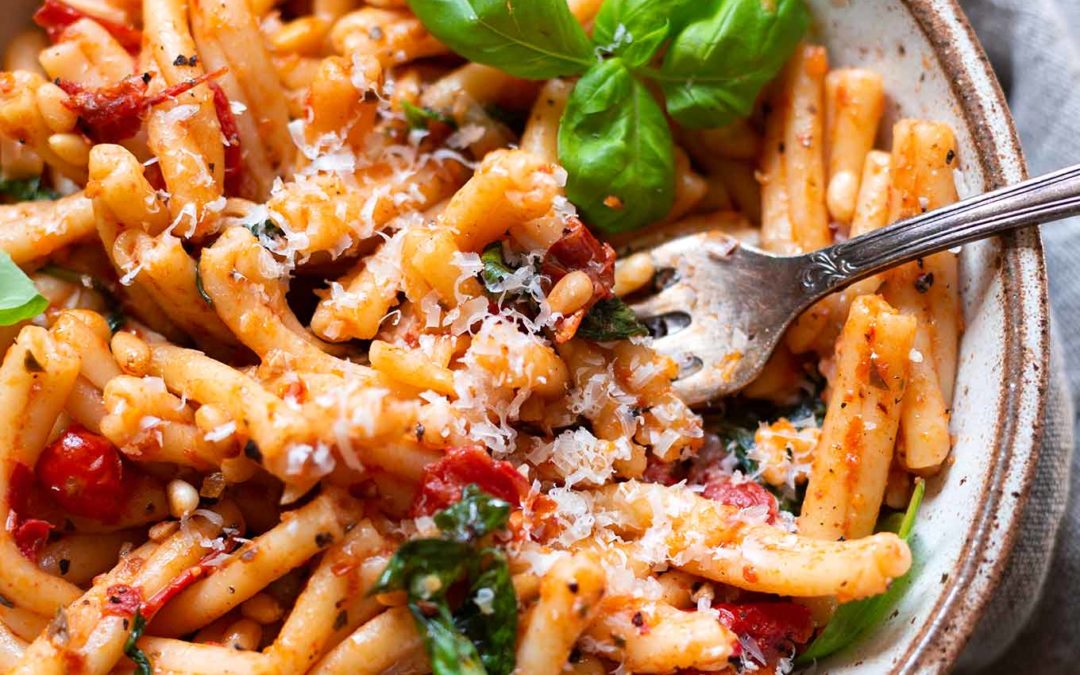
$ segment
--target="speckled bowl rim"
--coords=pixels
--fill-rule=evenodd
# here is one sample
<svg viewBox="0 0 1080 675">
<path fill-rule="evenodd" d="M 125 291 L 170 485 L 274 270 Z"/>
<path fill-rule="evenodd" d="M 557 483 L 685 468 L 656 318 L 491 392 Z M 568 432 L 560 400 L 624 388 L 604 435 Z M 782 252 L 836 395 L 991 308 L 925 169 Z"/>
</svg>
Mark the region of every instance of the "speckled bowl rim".
<svg viewBox="0 0 1080 675">
<path fill-rule="evenodd" d="M 922 627 L 898 657 L 891 671 L 897 675 L 949 671 L 973 632 L 1003 574 L 1018 533 L 1021 518 L 1033 481 L 1041 442 L 1047 394 L 1050 340 L 1046 272 L 1041 239 L 1037 229 L 1024 229 L 1001 237 L 1001 272 L 1005 290 L 1003 312 L 1006 338 L 1002 367 L 1008 383 L 998 392 L 994 446 L 988 449 L 990 481 L 984 488 L 966 537 L 964 549 Z M 957 0 L 902 0 L 922 31 L 949 82 L 971 137 L 989 190 L 1025 179 L 1027 171 L 1021 145 L 1004 95 L 983 50 Z M 1007 485 L 1020 485 L 1020 489 L 1007 489 Z"/>
</svg>

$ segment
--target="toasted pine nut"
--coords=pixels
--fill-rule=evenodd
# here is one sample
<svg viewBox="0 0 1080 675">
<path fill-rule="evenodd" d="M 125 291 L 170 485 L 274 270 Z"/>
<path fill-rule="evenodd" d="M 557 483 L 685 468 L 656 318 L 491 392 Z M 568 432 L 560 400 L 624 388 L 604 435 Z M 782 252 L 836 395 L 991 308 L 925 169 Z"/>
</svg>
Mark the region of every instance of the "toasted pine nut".
<svg viewBox="0 0 1080 675">
<path fill-rule="evenodd" d="M 321 52 L 330 28 L 330 22 L 320 16 L 306 16 L 294 20 L 282 26 L 270 39 L 271 46 L 274 51 L 280 53 L 295 53 L 309 55 L 317 55 Z"/>
<path fill-rule="evenodd" d="M 82 135 L 71 133 L 58 133 L 51 135 L 48 139 L 48 145 L 51 150 L 64 161 L 74 166 L 85 167 L 89 161 L 90 145 Z"/>
<path fill-rule="evenodd" d="M 616 296 L 624 296 L 642 288 L 652 279 L 655 273 L 655 268 L 649 253 L 638 253 L 621 260 L 616 261 L 615 272 L 615 283 L 613 291 Z"/>
<path fill-rule="evenodd" d="M 171 515 L 178 518 L 189 515 L 199 507 L 199 495 L 195 488 L 184 480 L 174 479 L 167 484 L 166 491 Z"/>
<path fill-rule="evenodd" d="M 224 633 L 223 644 L 234 649 L 251 651 L 257 649 L 262 637 L 262 627 L 254 621 L 246 618 L 237 621 L 229 626 Z"/>
<path fill-rule="evenodd" d="M 548 301 L 551 311 L 567 315 L 572 314 L 586 305 L 593 296 L 594 290 L 591 278 L 584 271 L 576 270 L 571 272 L 558 281 L 548 295 Z"/>
</svg>

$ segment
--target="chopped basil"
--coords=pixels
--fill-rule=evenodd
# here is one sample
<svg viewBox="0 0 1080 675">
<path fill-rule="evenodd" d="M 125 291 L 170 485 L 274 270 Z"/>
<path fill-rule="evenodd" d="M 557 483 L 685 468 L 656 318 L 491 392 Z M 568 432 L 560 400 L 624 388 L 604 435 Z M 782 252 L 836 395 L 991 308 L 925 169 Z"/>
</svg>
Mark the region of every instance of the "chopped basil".
<svg viewBox="0 0 1080 675">
<path fill-rule="evenodd" d="M 153 671 L 152 665 L 149 659 L 143 651 L 137 646 L 137 642 L 142 635 L 145 628 L 146 621 L 141 612 L 137 610 L 132 620 L 132 627 L 124 645 L 124 653 L 136 666 L 135 671 L 136 675 L 152 675 Z"/>
<path fill-rule="evenodd" d="M 105 318 L 110 329 L 114 333 L 121 329 L 126 322 L 126 317 L 123 312 L 121 301 L 110 287 L 103 281 L 95 277 L 53 264 L 47 264 L 39 270 L 43 273 L 71 283 L 88 287 L 101 295 L 106 306 Z"/>
<path fill-rule="evenodd" d="M 501 283 L 515 271 L 506 264 L 503 255 L 501 242 L 497 241 L 488 245 L 481 254 L 481 260 L 483 267 L 481 271 L 481 278 L 487 290 L 492 293 L 499 293 Z"/>
<path fill-rule="evenodd" d="M 45 201 L 58 199 L 60 195 L 54 191 L 41 187 L 41 177 L 11 180 L 5 179 L 0 179 L 0 194 L 8 200 L 16 202 L 27 201 Z"/>
<path fill-rule="evenodd" d="M 205 303 L 210 307 L 214 307 L 213 299 L 209 296 L 204 287 L 201 276 L 200 259 L 196 257 L 195 262 L 195 285 L 197 291 Z"/>
<path fill-rule="evenodd" d="M 431 122 L 441 123 L 456 129 L 457 124 L 453 117 L 446 114 L 427 107 L 420 107 L 408 101 L 403 100 L 401 103 L 403 113 L 408 124 L 411 129 L 427 130 Z"/>
<path fill-rule="evenodd" d="M 629 307 L 617 297 L 613 297 L 597 301 L 584 317 L 576 332 L 577 336 L 588 340 L 601 341 L 621 340 L 634 336 L 648 335 L 648 330 Z"/>
<path fill-rule="evenodd" d="M 283 237 L 285 234 L 281 227 L 269 219 L 259 223 L 247 225 L 247 229 L 259 239 L 267 239 L 271 240 Z"/>
<path fill-rule="evenodd" d="M 475 484 L 463 489 L 462 500 L 435 515 L 435 521 L 441 531 L 442 537 L 411 540 L 400 546 L 370 592 L 406 591 L 408 606 L 422 635 L 433 671 L 436 675 L 510 675 L 515 667 L 515 645 L 517 630 L 517 604 L 506 557 L 501 550 L 487 543 L 493 533 L 506 528 L 511 505 L 484 492 Z M 451 603 L 451 592 L 452 588 L 464 591 L 459 602 Z"/>
</svg>

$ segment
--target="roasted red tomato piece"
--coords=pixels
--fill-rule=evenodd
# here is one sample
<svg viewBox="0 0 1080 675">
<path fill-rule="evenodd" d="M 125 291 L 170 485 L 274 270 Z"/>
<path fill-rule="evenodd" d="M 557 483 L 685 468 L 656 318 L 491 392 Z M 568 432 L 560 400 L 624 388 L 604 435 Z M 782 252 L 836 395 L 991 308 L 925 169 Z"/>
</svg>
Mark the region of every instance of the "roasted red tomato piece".
<svg viewBox="0 0 1080 675">
<path fill-rule="evenodd" d="M 39 26 L 45 29 L 51 41 L 55 42 L 59 40 L 67 27 L 80 20 L 87 17 L 85 13 L 71 6 L 57 0 L 46 0 L 33 17 L 33 21 Z M 139 51 L 141 44 L 142 32 L 131 26 L 95 17 L 89 17 L 95 21 L 114 37 L 128 52 L 134 54 Z"/>
<path fill-rule="evenodd" d="M 740 641 L 745 644 L 748 639 L 757 647 L 757 654 L 752 654 L 744 647 L 743 655 L 752 657 L 763 665 L 779 654 L 790 655 L 793 646 L 807 642 L 813 634 L 813 625 L 809 609 L 802 605 L 786 601 L 735 604 L 731 603 L 718 603 L 713 606 L 719 613 L 719 620 L 740 637 Z"/>
<path fill-rule="evenodd" d="M 463 488 L 470 484 L 476 484 L 484 491 L 507 502 L 518 508 L 529 491 L 528 481 L 508 462 L 494 460 L 484 448 L 477 446 L 451 448 L 442 459 L 427 466 L 421 480 L 421 485 L 411 509 L 412 516 L 430 515 L 460 500 Z"/>
<path fill-rule="evenodd" d="M 763 506 L 767 508 L 768 514 L 767 522 L 773 523 L 778 515 L 778 506 L 776 498 L 761 485 L 752 481 L 737 482 L 725 477 L 706 482 L 702 495 L 706 497 L 724 504 L 742 509 Z"/>
<path fill-rule="evenodd" d="M 124 468 L 119 451 L 105 438 L 73 424 L 57 439 L 45 448 L 35 465 L 38 482 L 56 502 L 71 514 L 106 521 L 116 520 L 123 508 L 125 499 L 125 483 Z"/>
</svg>

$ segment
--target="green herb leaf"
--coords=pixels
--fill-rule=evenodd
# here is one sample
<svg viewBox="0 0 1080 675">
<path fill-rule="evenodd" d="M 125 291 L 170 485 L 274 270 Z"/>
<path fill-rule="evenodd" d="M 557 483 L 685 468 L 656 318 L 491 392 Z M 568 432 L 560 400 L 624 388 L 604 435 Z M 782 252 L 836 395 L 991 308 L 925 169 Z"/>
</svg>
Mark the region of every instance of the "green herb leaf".
<svg viewBox="0 0 1080 675">
<path fill-rule="evenodd" d="M 466 635 L 477 648 L 486 671 L 490 675 L 511 675 L 515 666 L 515 646 L 517 634 L 517 601 L 506 556 L 498 549 L 492 547 L 481 550 L 480 555 L 488 565 L 487 569 L 473 579 L 467 598 L 458 613 L 456 624 L 460 631 Z"/>
<path fill-rule="evenodd" d="M 410 602 L 409 607 L 418 627 L 425 633 L 425 645 L 434 675 L 484 675 L 485 671 L 481 658 L 475 646 L 467 637 L 457 630 L 445 602 L 438 604 L 433 615 L 426 614 L 419 605 Z"/>
<path fill-rule="evenodd" d="M 803 0 L 726 0 L 711 14 L 693 21 L 675 37 L 668 49 L 661 70 L 650 74 L 660 83 L 666 96 L 668 113 L 684 126 L 697 128 L 718 127 L 749 114 L 760 89 L 777 74 L 790 56 L 809 25 L 810 16 Z"/>
<path fill-rule="evenodd" d="M 880 623 L 896 605 L 911 584 L 915 571 L 915 563 L 904 576 L 894 580 L 884 594 L 840 605 L 832 618 L 823 630 L 796 661 L 797 665 L 804 665 L 825 657 L 851 645 L 868 629 Z M 918 478 L 907 509 L 901 519 L 891 518 L 885 520 L 881 524 L 895 526 L 897 535 L 912 546 L 913 561 L 921 558 L 915 542 L 912 538 L 916 516 L 925 492 L 925 481 Z"/>
<path fill-rule="evenodd" d="M 247 229 L 259 239 L 277 239 L 283 237 L 285 234 L 281 228 L 271 220 L 268 219 L 262 222 L 247 226 Z"/>
<path fill-rule="evenodd" d="M 507 265 L 503 257 L 501 242 L 497 241 L 486 246 L 481 255 L 481 260 L 483 267 L 481 271 L 481 278 L 488 292 L 493 293 L 501 292 L 500 284 L 515 271 Z"/>
<path fill-rule="evenodd" d="M 40 201 L 55 200 L 60 196 L 57 192 L 41 187 L 41 177 L 32 177 L 34 178 L 12 180 L 0 179 L 0 195 L 11 201 L 17 202 L 26 201 Z"/>
<path fill-rule="evenodd" d="M 442 532 L 443 536 L 455 541 L 466 543 L 478 540 L 486 535 L 505 528 L 509 518 L 511 507 L 508 502 L 494 497 L 483 491 L 475 484 L 470 484 L 464 488 L 461 499 L 449 507 L 437 513 L 434 518 L 436 524 Z"/>
<path fill-rule="evenodd" d="M 444 538 L 411 540 L 400 546 L 368 594 L 405 590 L 408 604 L 422 636 L 435 675 L 510 675 L 514 669 L 517 628 L 517 605 L 506 556 L 495 547 L 476 549 L 480 538 L 506 526 L 511 506 L 471 484 L 465 488 L 461 500 L 436 514 L 435 520 Z M 464 583 L 468 591 L 462 604 L 453 613 L 448 599 L 449 590 Z"/>
<path fill-rule="evenodd" d="M 568 173 L 566 195 L 581 211 L 587 223 L 609 233 L 633 230 L 659 220 L 667 214 L 673 202 L 675 173 L 673 140 L 664 113 L 643 84 L 635 78 L 621 59 L 613 58 L 589 69 L 573 90 L 561 121 L 558 136 L 558 152 L 561 163 Z"/>
<path fill-rule="evenodd" d="M 594 341 L 606 341 L 626 339 L 632 336 L 648 335 L 648 331 L 646 327 L 623 301 L 616 297 L 602 299 L 596 302 L 583 318 L 575 336 Z"/>
<path fill-rule="evenodd" d="M 619 56 L 630 66 L 639 66 L 647 63 L 669 37 L 671 26 L 672 3 L 667 0 L 605 0 L 594 21 L 593 36 L 594 43 L 608 53 Z"/>
<path fill-rule="evenodd" d="M 429 122 L 435 122 L 445 124 L 456 130 L 457 124 L 453 117 L 430 108 L 417 106 L 406 100 L 402 100 L 401 103 L 403 113 L 408 124 L 411 129 L 418 129 L 425 130 L 429 128 Z"/>
<path fill-rule="evenodd" d="M 153 671 L 152 665 L 149 659 L 143 651 L 137 646 L 137 642 L 144 632 L 146 621 L 140 611 L 137 610 L 132 620 L 132 627 L 124 645 L 124 654 L 132 661 L 136 664 L 135 671 L 136 675 L 152 675 Z"/>
<path fill-rule="evenodd" d="M 596 61 L 589 39 L 570 11 L 565 0 L 409 0 L 408 5 L 432 35 L 455 52 L 472 61 L 496 67 L 512 75 L 532 79 L 544 79 L 581 73 Z"/>
<path fill-rule="evenodd" d="M 213 299 L 209 296 L 204 287 L 201 276 L 200 265 L 200 258 L 195 258 L 195 285 L 197 291 L 203 300 L 209 307 L 213 307 L 214 305 Z"/>
<path fill-rule="evenodd" d="M 7 252 L 0 250 L 0 325 L 7 326 L 32 318 L 43 312 L 48 306 L 48 301 L 40 295 L 30 278 L 13 262 Z"/>
</svg>

